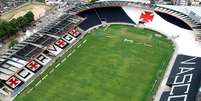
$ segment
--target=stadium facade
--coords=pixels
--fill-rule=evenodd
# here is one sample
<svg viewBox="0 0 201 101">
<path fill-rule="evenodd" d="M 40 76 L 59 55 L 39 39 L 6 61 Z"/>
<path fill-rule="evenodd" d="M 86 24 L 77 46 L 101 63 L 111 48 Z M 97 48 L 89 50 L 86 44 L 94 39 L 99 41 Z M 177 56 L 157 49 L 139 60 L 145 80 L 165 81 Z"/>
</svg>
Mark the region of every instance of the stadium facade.
<svg viewBox="0 0 201 101">
<path fill-rule="evenodd" d="M 153 6 L 142 3 L 137 3 L 126 1 L 104 1 L 91 4 L 81 4 L 75 7 L 68 10 L 55 21 L 52 23 L 46 26 L 36 33 L 32 35 L 24 41 L 18 44 L 0 57 L 0 77 L 1 81 L 0 90 L 0 94 L 2 99 L 9 97 L 14 98 L 33 81 L 60 57 L 66 52 L 81 39 L 82 39 L 85 34 L 92 29 L 103 25 L 114 24 L 126 24 L 136 26 L 142 26 L 145 28 L 151 29 L 162 33 L 175 43 L 176 47 L 174 55 L 172 59 L 174 64 L 170 67 L 170 71 L 167 71 L 168 76 L 164 76 L 164 80 L 165 84 L 161 83 L 160 88 L 159 86 L 160 91 L 158 92 L 155 100 L 158 101 L 196 101 L 196 100 L 200 86 L 201 72 L 201 53 L 201 45 L 199 41 L 201 37 L 201 24 L 195 21 L 187 15 L 177 11 L 167 8 L 159 6 Z"/>
</svg>

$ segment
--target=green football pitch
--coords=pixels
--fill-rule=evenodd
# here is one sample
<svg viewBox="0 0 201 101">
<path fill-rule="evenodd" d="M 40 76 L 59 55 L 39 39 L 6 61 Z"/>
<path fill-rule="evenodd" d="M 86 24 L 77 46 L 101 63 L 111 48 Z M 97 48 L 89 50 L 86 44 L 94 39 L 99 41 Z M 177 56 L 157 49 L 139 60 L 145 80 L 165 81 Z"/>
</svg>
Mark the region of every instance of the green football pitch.
<svg viewBox="0 0 201 101">
<path fill-rule="evenodd" d="M 153 90 L 155 80 L 161 77 L 163 73 L 166 68 L 174 49 L 173 43 L 169 40 L 167 40 L 165 36 L 161 35 L 157 32 L 145 29 L 141 29 L 123 25 L 112 25 L 109 27 L 104 27 L 94 30 L 90 32 L 74 47 L 69 51 L 73 51 L 73 54 L 67 58 L 70 52 L 68 52 L 53 65 L 49 68 L 20 94 L 15 98 L 15 101 L 147 101 L 148 97 Z M 45 79 L 41 80 L 44 76 L 48 75 Z M 54 68 L 59 64 L 58 68 Z"/>
</svg>

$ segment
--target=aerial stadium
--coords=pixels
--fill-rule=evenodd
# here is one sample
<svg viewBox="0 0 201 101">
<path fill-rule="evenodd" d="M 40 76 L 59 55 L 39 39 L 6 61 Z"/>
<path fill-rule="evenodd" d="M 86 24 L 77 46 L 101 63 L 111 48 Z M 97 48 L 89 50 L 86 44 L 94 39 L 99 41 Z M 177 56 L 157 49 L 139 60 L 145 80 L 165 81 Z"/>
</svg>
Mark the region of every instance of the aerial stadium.
<svg viewBox="0 0 201 101">
<path fill-rule="evenodd" d="M 128 1 L 99 1 L 99 2 L 80 4 L 68 9 L 53 22 L 45 26 L 0 56 L 0 77 L 1 81 L 0 90 L 0 98 L 4 101 L 93 101 L 200 101 L 201 63 L 201 24 L 193 19 L 188 15 L 167 7 L 156 5 L 152 5 L 145 3 L 139 3 Z"/>
</svg>

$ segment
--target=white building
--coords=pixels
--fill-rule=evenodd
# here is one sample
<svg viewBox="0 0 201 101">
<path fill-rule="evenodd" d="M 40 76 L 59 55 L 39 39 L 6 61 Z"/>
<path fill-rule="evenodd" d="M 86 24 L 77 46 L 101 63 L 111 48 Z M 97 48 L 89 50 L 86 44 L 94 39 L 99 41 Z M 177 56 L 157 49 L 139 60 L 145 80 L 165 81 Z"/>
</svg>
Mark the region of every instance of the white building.
<svg viewBox="0 0 201 101">
<path fill-rule="evenodd" d="M 48 6 L 49 5 L 62 4 L 62 0 L 45 0 L 45 2 Z"/>
</svg>

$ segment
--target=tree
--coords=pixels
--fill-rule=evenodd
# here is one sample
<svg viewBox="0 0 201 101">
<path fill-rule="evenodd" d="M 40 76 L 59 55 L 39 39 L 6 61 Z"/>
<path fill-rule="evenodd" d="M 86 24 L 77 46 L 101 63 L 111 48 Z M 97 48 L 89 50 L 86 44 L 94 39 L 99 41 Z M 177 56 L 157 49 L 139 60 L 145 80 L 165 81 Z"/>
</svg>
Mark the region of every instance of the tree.
<svg viewBox="0 0 201 101">
<path fill-rule="evenodd" d="M 0 20 L 0 37 L 13 35 L 14 34 L 17 32 L 16 28 L 10 24 L 11 23 L 4 20 Z"/>
<path fill-rule="evenodd" d="M 36 0 L 34 1 L 45 3 L 45 0 Z"/>
<path fill-rule="evenodd" d="M 4 27 L 2 23 L 0 23 L 0 37 L 1 37 L 5 36 L 6 32 L 5 33 Z"/>
<path fill-rule="evenodd" d="M 34 14 L 30 11 L 26 13 L 24 17 L 28 20 L 28 23 L 32 23 L 30 22 L 34 21 Z"/>
<path fill-rule="evenodd" d="M 12 19 L 9 23 L 11 23 L 9 24 L 17 30 L 19 30 L 19 28 L 18 23 L 16 19 Z"/>
<path fill-rule="evenodd" d="M 34 20 L 34 14 L 31 12 L 26 13 L 24 16 L 19 17 L 16 19 L 12 19 L 12 20 L 8 22 L 4 20 L 0 20 L 0 38 L 7 35 L 8 36 L 18 33 L 16 32 L 18 31 L 25 28 L 26 27 L 31 25 L 31 24 Z"/>
<path fill-rule="evenodd" d="M 99 0 L 90 0 L 90 3 L 94 3 Z"/>
<path fill-rule="evenodd" d="M 4 35 L 8 35 L 10 33 L 9 26 L 8 28 L 9 24 L 7 21 L 3 20 L 0 21 L 1 34 Z"/>
</svg>

